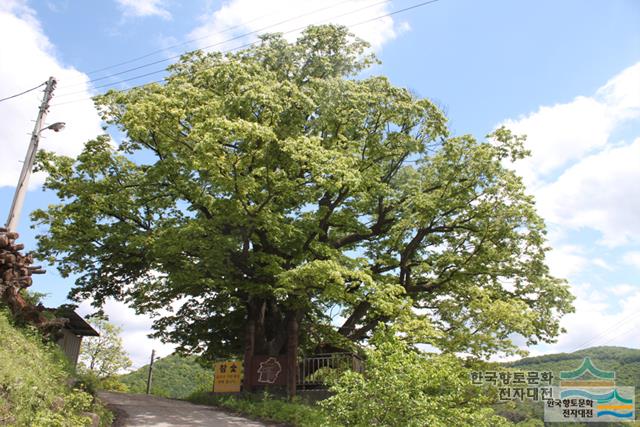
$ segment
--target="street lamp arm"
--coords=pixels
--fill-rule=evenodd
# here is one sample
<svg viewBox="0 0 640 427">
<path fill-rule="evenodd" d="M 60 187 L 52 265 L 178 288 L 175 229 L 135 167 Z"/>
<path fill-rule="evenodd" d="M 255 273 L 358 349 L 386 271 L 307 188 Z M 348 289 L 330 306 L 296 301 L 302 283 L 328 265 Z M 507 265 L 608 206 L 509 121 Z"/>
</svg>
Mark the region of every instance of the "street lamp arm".
<svg viewBox="0 0 640 427">
<path fill-rule="evenodd" d="M 48 129 L 55 131 L 53 132 L 58 132 L 63 129 L 65 128 L 66 124 L 65 122 L 56 122 L 52 124 L 41 130 L 39 131 L 41 132 Z"/>
</svg>

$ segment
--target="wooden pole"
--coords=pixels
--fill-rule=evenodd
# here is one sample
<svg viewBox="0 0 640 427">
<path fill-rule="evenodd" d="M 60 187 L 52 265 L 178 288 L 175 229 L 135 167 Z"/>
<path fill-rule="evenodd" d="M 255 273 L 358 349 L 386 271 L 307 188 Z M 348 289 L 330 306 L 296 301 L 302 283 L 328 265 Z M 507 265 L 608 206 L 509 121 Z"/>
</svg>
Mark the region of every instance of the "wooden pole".
<svg viewBox="0 0 640 427">
<path fill-rule="evenodd" d="M 148 374 L 146 389 L 146 394 L 149 395 L 150 393 L 152 378 L 152 372 L 155 356 L 155 351 L 153 348 L 152 350 Z"/>
<path fill-rule="evenodd" d="M 46 85 L 44 92 L 44 96 L 39 110 L 25 159 L 14 195 L 6 224 L 6 228 L 10 231 L 15 231 L 17 227 L 19 218 L 22 208 L 27 190 L 28 182 L 32 171 L 36 153 L 38 148 L 39 140 L 49 108 L 49 103 L 53 95 L 57 82 L 54 77 L 50 77 Z"/>
</svg>

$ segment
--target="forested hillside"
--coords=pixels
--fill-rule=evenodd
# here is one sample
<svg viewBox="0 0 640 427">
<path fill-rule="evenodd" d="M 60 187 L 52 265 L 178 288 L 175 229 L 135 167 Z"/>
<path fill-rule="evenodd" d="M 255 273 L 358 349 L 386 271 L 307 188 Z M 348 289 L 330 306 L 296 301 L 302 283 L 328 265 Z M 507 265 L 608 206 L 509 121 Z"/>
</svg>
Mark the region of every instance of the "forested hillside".
<svg viewBox="0 0 640 427">
<path fill-rule="evenodd" d="M 590 357 L 594 364 L 599 368 L 603 370 L 616 372 L 616 384 L 640 387 L 640 349 L 634 349 L 622 347 L 594 347 L 570 353 L 560 353 L 522 359 L 505 365 L 520 370 L 552 371 L 557 377 L 560 371 L 568 371 L 573 370 L 580 366 L 584 357 Z"/>
<path fill-rule="evenodd" d="M 616 371 L 616 385 L 636 387 L 636 416 L 639 409 L 638 405 L 640 386 L 640 349 L 634 349 L 622 347 L 608 347 L 604 346 L 590 348 L 570 353 L 559 353 L 527 358 L 504 364 L 506 367 L 521 371 L 551 371 L 554 376 L 554 384 L 557 384 L 561 371 L 571 371 L 579 367 L 585 357 L 589 357 L 595 366 L 606 371 Z M 522 426 L 542 426 L 544 406 L 542 402 L 523 401 L 497 405 L 496 409 L 500 414 Z M 627 423 L 605 424 L 603 425 L 636 425 Z"/>
<path fill-rule="evenodd" d="M 206 369 L 196 361 L 196 358 L 191 356 L 181 356 L 177 354 L 173 354 L 154 362 L 151 394 L 174 398 L 184 398 L 196 391 L 205 390 L 211 390 L 213 382 L 213 369 Z M 146 384 L 148 372 L 148 364 L 129 374 L 120 376 L 120 380 L 129 387 L 129 391 L 135 393 L 144 393 L 146 390 Z"/>
</svg>

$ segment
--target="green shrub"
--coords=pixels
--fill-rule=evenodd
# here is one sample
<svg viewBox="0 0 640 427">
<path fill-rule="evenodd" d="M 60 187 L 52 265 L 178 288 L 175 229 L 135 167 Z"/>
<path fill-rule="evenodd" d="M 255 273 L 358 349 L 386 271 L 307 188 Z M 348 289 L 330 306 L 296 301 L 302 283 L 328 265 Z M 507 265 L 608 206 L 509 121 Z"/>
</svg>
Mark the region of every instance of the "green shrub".
<svg viewBox="0 0 640 427">
<path fill-rule="evenodd" d="M 100 380 L 99 387 L 103 390 L 121 392 L 125 393 L 129 391 L 129 387 L 125 384 L 120 381 L 117 377 L 108 377 Z"/>
<path fill-rule="evenodd" d="M 229 409 L 247 416 L 254 417 L 264 420 L 287 424 L 300 427 L 330 427 L 338 425 L 332 423 L 331 418 L 324 413 L 317 406 L 306 404 L 296 400 L 292 402 L 266 394 L 258 395 L 254 394 L 218 395 L 205 391 L 192 394 L 188 399 L 194 403 L 209 405 Z"/>
<path fill-rule="evenodd" d="M 72 371 L 67 360 L 56 344 L 44 344 L 40 336 L 34 328 L 18 328 L 12 324 L 7 313 L 0 308 L 0 425 L 46 427 L 70 427 L 90 425 L 90 418 L 83 416 L 83 412 L 95 412 L 101 415 L 104 425 L 109 425 L 111 421 L 111 414 L 94 401 L 93 396 L 87 392 L 88 388 L 83 386 L 71 388 L 67 385 Z"/>
<path fill-rule="evenodd" d="M 112 377 L 100 378 L 95 372 L 85 370 L 84 371 L 76 373 L 76 386 L 89 393 L 95 395 L 98 390 L 103 390 L 121 392 L 128 392 L 129 390 L 128 386 L 120 381 L 118 377 Z"/>
<path fill-rule="evenodd" d="M 454 355 L 428 355 L 414 349 L 395 335 L 393 330 L 383 329 L 375 333 L 372 340 L 373 348 L 367 351 L 366 370 L 364 374 L 350 371 L 343 374 L 335 381 L 330 390 L 335 394 L 320 404 L 337 423 L 346 426 L 420 427 L 425 426 L 505 426 L 511 424 L 505 419 L 495 415 L 480 391 L 471 385 L 468 372 Z"/>
<path fill-rule="evenodd" d="M 97 390 L 101 389 L 100 384 L 101 381 L 98 376 L 91 372 L 76 372 L 74 376 L 75 378 L 75 386 L 92 395 L 96 394 Z"/>
</svg>

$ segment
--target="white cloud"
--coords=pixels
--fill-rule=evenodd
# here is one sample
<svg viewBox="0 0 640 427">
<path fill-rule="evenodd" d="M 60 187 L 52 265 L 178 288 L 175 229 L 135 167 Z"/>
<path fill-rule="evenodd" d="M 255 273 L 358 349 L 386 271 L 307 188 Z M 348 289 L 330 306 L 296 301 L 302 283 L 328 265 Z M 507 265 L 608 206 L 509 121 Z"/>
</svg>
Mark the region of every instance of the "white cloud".
<svg viewBox="0 0 640 427">
<path fill-rule="evenodd" d="M 627 254 L 621 259 L 624 263 L 640 267 L 640 253 L 637 249 L 640 242 L 640 170 L 640 136 L 637 132 L 640 115 L 640 62 L 618 73 L 591 96 L 578 96 L 569 102 L 541 107 L 536 111 L 516 119 L 508 119 L 502 123 L 518 134 L 528 134 L 527 145 L 533 156 L 513 165 L 536 198 L 539 211 L 549 226 L 553 249 L 546 258 L 552 272 L 559 277 L 576 277 L 591 265 L 603 269 L 595 279 L 600 286 L 588 284 L 571 285 L 576 312 L 565 316 L 560 322 L 568 332 L 560 336 L 557 344 L 536 346 L 533 350 L 548 353 L 575 351 L 582 348 L 605 345 L 636 346 L 640 339 L 640 314 L 636 311 L 640 303 L 640 286 L 634 283 L 631 275 L 616 266 L 616 273 L 626 275 L 625 283 L 614 284 L 605 274 L 613 269 L 611 248 L 627 245 Z M 622 130 L 627 140 L 621 140 L 616 136 Z"/>
<path fill-rule="evenodd" d="M 529 189 L 537 198 L 540 212 L 548 223 L 559 228 L 572 230 L 591 229 L 601 233 L 603 239 L 599 242 L 611 247 L 640 241 L 640 186 L 640 138 L 633 141 L 612 141 L 612 134 L 624 124 L 629 123 L 637 124 L 640 117 L 640 61 L 622 71 L 597 90 L 593 96 L 580 96 L 567 103 L 541 107 L 535 112 L 517 119 L 508 119 L 502 123 L 518 134 L 526 134 L 528 138 L 526 145 L 532 152 L 532 156 L 513 165 L 516 171 L 522 175 Z"/>
<path fill-rule="evenodd" d="M 624 121 L 640 117 L 640 62 L 621 72 L 598 90 L 594 96 L 579 96 L 570 102 L 551 106 L 542 106 L 535 112 L 517 119 L 509 119 L 501 123 L 516 133 L 527 135 L 527 146 L 532 152 L 532 157 L 516 163 L 515 168 L 525 179 L 530 188 L 536 188 L 546 182 L 556 173 L 573 162 L 610 144 L 611 132 Z"/>
<path fill-rule="evenodd" d="M 640 63 L 638 63 L 624 70 L 609 81 L 597 91 L 596 96 L 612 109 L 616 115 L 618 120 L 640 117 Z"/>
<path fill-rule="evenodd" d="M 67 10 L 69 6 L 69 1 L 67 0 L 46 0 L 46 5 L 49 10 L 55 13 L 61 13 Z"/>
<path fill-rule="evenodd" d="M 411 30 L 411 26 L 409 22 L 405 21 L 402 21 L 398 26 L 398 33 L 401 34 L 407 32 Z"/>
<path fill-rule="evenodd" d="M 123 341 L 123 345 L 133 362 L 133 369 L 136 369 L 149 363 L 150 355 L 153 348 L 158 357 L 164 357 L 172 353 L 176 346 L 172 344 L 166 344 L 157 339 L 153 339 L 148 336 L 152 331 L 152 325 L 153 321 L 150 316 L 142 315 L 137 315 L 134 310 L 130 308 L 124 303 L 109 299 L 103 308 L 108 317 L 110 322 L 122 328 L 121 337 Z M 85 316 L 96 311 L 90 304 L 90 300 L 85 300 L 79 306 L 77 310 L 80 315 Z"/>
<path fill-rule="evenodd" d="M 601 258 L 594 258 L 593 260 L 592 258 L 592 263 L 596 266 L 602 269 L 609 271 L 613 271 L 614 269 L 607 261 Z"/>
<path fill-rule="evenodd" d="M 569 332 L 560 336 L 556 344 L 546 346 L 544 353 L 571 352 L 590 347 L 599 346 L 617 346 L 636 347 L 640 341 L 640 314 L 637 309 L 640 304 L 640 286 L 625 284 L 613 286 L 601 292 L 588 284 L 572 285 L 572 291 L 576 298 L 575 304 L 576 312 L 563 317 L 561 324 Z M 617 298 L 611 298 L 612 293 Z"/>
<path fill-rule="evenodd" d="M 34 12 L 23 1 L 13 0 L 0 6 L 0 57 L 5 59 L 0 62 L 0 97 L 9 96 L 34 86 L 47 80 L 49 76 L 56 76 L 60 86 L 67 84 L 81 85 L 76 90 L 84 91 L 85 101 L 56 106 L 55 92 L 47 120 L 48 123 L 63 121 L 67 123 L 67 129 L 58 133 L 43 131 L 40 147 L 64 155 L 78 155 L 85 141 L 101 133 L 100 121 L 89 98 L 88 77 L 84 74 L 59 62 L 55 55 L 55 49 L 43 32 Z M 37 113 L 43 94 L 38 90 L 16 98 L 0 103 L 0 116 L 5 124 L 0 129 L 0 141 L 2 141 L 2 167 L 0 167 L 0 186 L 15 186 L 17 182 L 27 149 Z M 33 176 L 30 183 L 31 189 L 43 181 L 42 176 Z"/>
<path fill-rule="evenodd" d="M 164 19 L 171 19 L 171 14 L 164 6 L 164 0 L 116 0 L 125 17 L 135 17 L 158 16 Z"/>
<path fill-rule="evenodd" d="M 556 181 L 541 188 L 537 192 L 538 205 L 541 213 L 548 220 L 567 227 L 578 229 L 586 227 L 599 231 L 603 237 L 602 243 L 611 246 L 640 241 L 640 184 L 640 137 L 631 144 L 614 148 L 608 148 L 585 158 L 562 173 Z"/>
<path fill-rule="evenodd" d="M 621 284 L 614 286 L 610 288 L 610 292 L 618 297 L 626 297 L 626 296 L 631 294 L 635 291 L 639 289 L 639 287 L 628 284 L 624 283 L 626 284 Z"/>
<path fill-rule="evenodd" d="M 295 0 L 274 0 L 270 1 L 250 0 L 232 0 L 202 19 L 202 24 L 192 31 L 189 38 L 198 39 L 201 48 L 213 45 L 216 50 L 231 49 L 254 40 L 256 34 L 263 33 L 283 32 L 289 40 L 295 39 L 300 32 L 299 28 L 314 24 L 336 23 L 348 26 L 372 19 L 389 13 L 389 2 L 383 3 L 373 0 L 350 0 L 339 2 L 332 0 L 319 0 L 315 2 L 306 2 Z M 392 17 L 385 17 L 350 28 L 355 35 L 368 41 L 374 49 L 379 49 L 386 42 L 395 38 L 399 34 L 410 30 L 408 23 L 404 22 L 397 26 Z M 252 36 L 224 43 L 231 38 L 256 31 Z"/>
<path fill-rule="evenodd" d="M 551 251 L 547 253 L 546 258 L 550 271 L 554 276 L 562 278 L 567 278 L 581 271 L 587 264 L 587 259 L 583 254 L 582 248 L 574 245 L 559 245 L 554 247 Z"/>
<path fill-rule="evenodd" d="M 516 134 L 527 134 L 527 146 L 532 149 L 532 156 L 518 163 L 517 168 L 530 185 L 537 183 L 537 179 L 555 171 L 570 161 L 580 157 L 595 148 L 604 146 L 612 129 L 613 119 L 607 113 L 606 107 L 594 99 L 585 97 L 579 97 L 570 103 L 557 105 L 549 107 L 543 106 L 536 112 L 526 117 L 516 121 L 508 121 L 503 123 Z"/>
<path fill-rule="evenodd" d="M 640 251 L 633 251 L 626 253 L 623 257 L 623 261 L 627 264 L 633 266 L 638 269 L 640 269 Z"/>
</svg>

